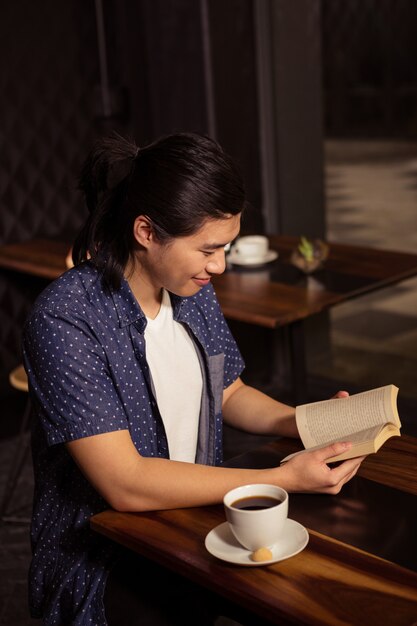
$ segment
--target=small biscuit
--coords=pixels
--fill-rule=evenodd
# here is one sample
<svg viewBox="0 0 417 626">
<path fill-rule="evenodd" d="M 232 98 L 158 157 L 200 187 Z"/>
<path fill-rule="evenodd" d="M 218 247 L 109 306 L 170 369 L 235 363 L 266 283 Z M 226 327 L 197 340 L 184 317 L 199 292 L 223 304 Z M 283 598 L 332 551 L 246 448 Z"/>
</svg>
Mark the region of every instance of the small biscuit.
<svg viewBox="0 0 417 626">
<path fill-rule="evenodd" d="M 259 562 L 271 560 L 273 557 L 271 550 L 266 547 L 262 547 L 254 551 L 251 555 L 251 559 L 256 562 Z"/>
</svg>

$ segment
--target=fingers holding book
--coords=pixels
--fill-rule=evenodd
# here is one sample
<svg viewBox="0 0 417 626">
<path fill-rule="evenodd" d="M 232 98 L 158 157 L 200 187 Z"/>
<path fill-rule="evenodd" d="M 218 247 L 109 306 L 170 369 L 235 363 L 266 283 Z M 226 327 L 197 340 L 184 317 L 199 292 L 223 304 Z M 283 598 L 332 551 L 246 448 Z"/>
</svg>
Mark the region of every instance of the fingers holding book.
<svg viewBox="0 0 417 626">
<path fill-rule="evenodd" d="M 333 486 L 328 493 L 336 494 L 340 492 L 341 488 L 355 476 L 362 462 L 366 457 L 367 455 L 353 458 L 343 461 L 341 461 L 326 463 L 328 470 L 331 475 L 331 481 Z M 335 444 L 331 444 L 328 448 L 333 449 L 330 453 L 332 456 Z"/>
<path fill-rule="evenodd" d="M 364 456 L 353 458 L 339 463 L 333 467 L 329 467 L 328 460 L 349 450 L 351 446 L 351 442 L 337 442 L 324 447 L 312 450 L 306 450 L 294 456 L 281 466 L 281 471 L 284 471 L 288 490 L 293 492 L 337 494 L 348 481 L 355 475 L 359 468 Z"/>
<path fill-rule="evenodd" d="M 349 392 L 344 390 L 339 390 L 332 398 L 332 399 L 343 398 L 349 397 Z"/>
</svg>

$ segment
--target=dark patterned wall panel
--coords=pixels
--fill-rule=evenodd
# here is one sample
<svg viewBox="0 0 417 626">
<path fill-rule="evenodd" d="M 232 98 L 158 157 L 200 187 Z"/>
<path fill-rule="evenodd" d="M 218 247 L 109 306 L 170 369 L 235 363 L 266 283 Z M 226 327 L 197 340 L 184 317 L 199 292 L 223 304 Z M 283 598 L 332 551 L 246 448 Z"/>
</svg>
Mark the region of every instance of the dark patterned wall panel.
<svg viewBox="0 0 417 626">
<path fill-rule="evenodd" d="M 99 79 L 98 70 L 94 1 L 73 0 L 69 2 L 21 0 L 1 3 L 0 12 L 0 244 L 23 240 L 39 236 L 56 236 L 73 233 L 79 228 L 84 214 L 76 189 L 76 177 L 82 159 L 98 132 L 95 116 L 94 92 Z M 21 327 L 33 300 L 45 283 L 4 270 L 0 275 L 0 390 L 5 390 L 8 371 L 20 361 L 20 347 Z"/>
<path fill-rule="evenodd" d="M 0 141 L 1 151 L 0 174 L 0 243 L 19 240 L 39 235 L 54 235 L 77 229 L 82 218 L 82 211 L 75 192 L 75 179 L 81 158 L 94 135 L 93 88 L 98 81 L 94 6 L 93 2 L 74 1 L 70 2 L 18 0 L 2 4 L 0 26 Z"/>
</svg>

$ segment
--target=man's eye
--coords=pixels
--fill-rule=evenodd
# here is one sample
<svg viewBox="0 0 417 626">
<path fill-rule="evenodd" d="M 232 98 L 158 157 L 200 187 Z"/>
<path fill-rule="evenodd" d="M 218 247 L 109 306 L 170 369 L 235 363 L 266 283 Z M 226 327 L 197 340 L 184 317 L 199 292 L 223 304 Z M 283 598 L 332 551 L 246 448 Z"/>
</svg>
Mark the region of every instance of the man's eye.
<svg viewBox="0 0 417 626">
<path fill-rule="evenodd" d="M 208 251 L 202 250 L 202 252 L 205 256 L 209 256 L 213 254 L 213 253 L 212 249 L 211 251 Z"/>
</svg>

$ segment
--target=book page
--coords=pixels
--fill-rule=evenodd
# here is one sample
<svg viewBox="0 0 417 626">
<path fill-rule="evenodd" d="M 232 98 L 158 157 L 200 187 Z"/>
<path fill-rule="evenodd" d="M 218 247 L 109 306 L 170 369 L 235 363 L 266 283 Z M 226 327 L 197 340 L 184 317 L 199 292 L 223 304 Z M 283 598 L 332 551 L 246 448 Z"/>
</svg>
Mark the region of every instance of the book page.
<svg viewBox="0 0 417 626">
<path fill-rule="evenodd" d="M 393 390 L 399 391 L 394 385 L 387 386 L 353 395 L 347 398 L 341 398 L 307 404 L 296 408 L 296 420 L 302 442 L 306 448 L 324 444 L 328 442 L 339 441 L 353 438 L 348 436 L 368 428 L 388 422 L 396 422 L 391 397 Z"/>
</svg>

